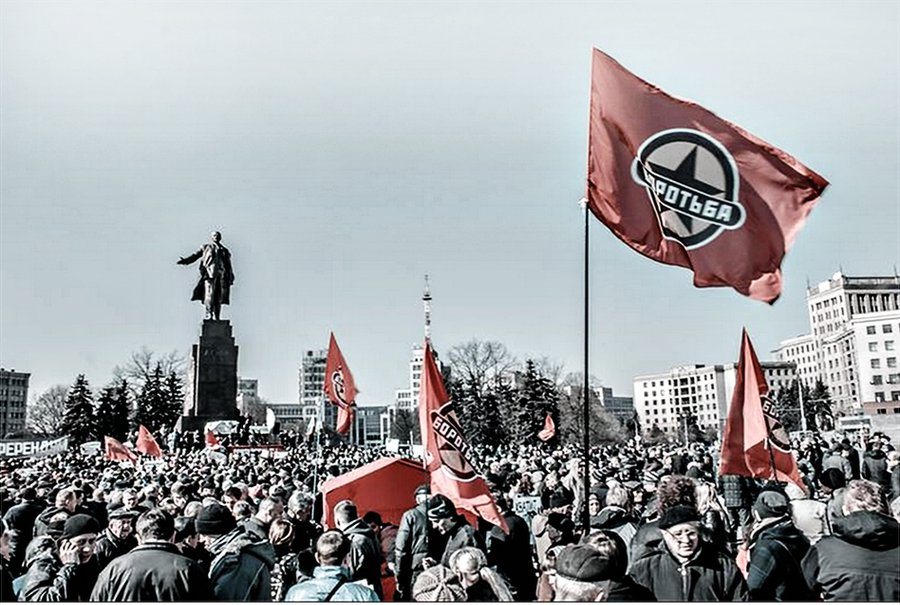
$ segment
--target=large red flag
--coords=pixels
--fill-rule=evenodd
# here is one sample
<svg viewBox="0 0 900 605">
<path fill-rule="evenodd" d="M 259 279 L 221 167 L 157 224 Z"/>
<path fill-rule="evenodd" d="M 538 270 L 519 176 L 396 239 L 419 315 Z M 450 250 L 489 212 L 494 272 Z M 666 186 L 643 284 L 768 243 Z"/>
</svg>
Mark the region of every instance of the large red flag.
<svg viewBox="0 0 900 605">
<path fill-rule="evenodd" d="M 539 439 L 543 441 L 547 441 L 555 436 L 556 432 L 555 424 L 549 412 L 546 417 L 544 426 L 542 430 L 537 435 Z"/>
<path fill-rule="evenodd" d="M 114 438 L 107 436 L 104 437 L 105 447 L 105 454 L 107 459 L 112 460 L 118 460 L 135 461 L 138 457 L 119 441 Z"/>
<path fill-rule="evenodd" d="M 154 437 L 146 427 L 142 425 L 139 425 L 139 431 L 135 446 L 138 451 L 150 456 L 157 457 L 162 457 L 162 453 L 160 448 Z"/>
<path fill-rule="evenodd" d="M 206 447 L 214 447 L 219 445 L 219 441 L 213 431 L 207 428 L 205 435 L 205 441 Z"/>
<path fill-rule="evenodd" d="M 736 373 L 736 383 L 723 435 L 723 443 L 719 471 L 720 475 L 736 475 L 793 482 L 805 490 L 796 461 L 791 451 L 789 438 L 773 409 L 773 402 L 768 396 L 768 386 L 746 330 L 743 330 L 741 350 Z"/>
<path fill-rule="evenodd" d="M 333 334 L 331 332 L 325 371 L 324 391 L 330 402 L 338 407 L 337 421 L 335 431 L 340 434 L 345 434 L 349 432 L 352 422 L 357 391 L 353 377 L 344 359 Z"/>
<path fill-rule="evenodd" d="M 426 467 L 430 474 L 432 491 L 448 496 L 458 508 L 466 509 L 508 532 L 508 528 L 503 518 L 499 513 L 485 481 L 476 471 L 469 461 L 470 446 L 466 440 L 453 404 L 445 389 L 441 375 L 435 363 L 430 344 L 426 341 L 418 407 L 420 424 Z"/>
<path fill-rule="evenodd" d="M 642 254 L 660 262 L 692 269 L 696 287 L 730 286 L 742 294 L 772 304 L 782 291 L 781 262 L 828 182 L 788 154 L 692 102 L 672 97 L 631 73 L 606 54 L 594 48 L 591 93 L 587 198 L 591 211 L 621 240 Z"/>
</svg>

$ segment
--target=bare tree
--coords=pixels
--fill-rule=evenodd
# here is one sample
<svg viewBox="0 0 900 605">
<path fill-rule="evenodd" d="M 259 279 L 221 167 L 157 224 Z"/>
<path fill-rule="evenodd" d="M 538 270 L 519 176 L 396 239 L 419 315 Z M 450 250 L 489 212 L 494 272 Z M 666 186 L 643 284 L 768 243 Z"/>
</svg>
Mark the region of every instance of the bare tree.
<svg viewBox="0 0 900 605">
<path fill-rule="evenodd" d="M 520 364 L 503 343 L 492 341 L 482 341 L 475 338 L 467 342 L 453 346 L 448 352 L 448 357 L 452 367 L 453 377 L 467 384 L 478 392 L 483 393 L 495 379 L 518 368 Z"/>
<path fill-rule="evenodd" d="M 63 420 L 66 409 L 66 399 L 69 387 L 65 385 L 55 385 L 36 397 L 27 410 L 26 424 L 28 429 L 39 435 L 54 436 L 62 434 Z"/>
<path fill-rule="evenodd" d="M 123 365 L 116 366 L 113 371 L 113 381 L 117 382 L 126 379 L 130 390 L 133 397 L 137 397 L 147 382 L 155 372 L 158 364 L 161 368 L 163 376 L 168 376 L 173 373 L 179 377 L 183 386 L 186 381 L 186 372 L 188 364 L 187 357 L 175 350 L 165 354 L 158 355 L 143 346 L 140 351 L 133 352 L 128 362 Z"/>
<path fill-rule="evenodd" d="M 563 363 L 557 360 L 546 356 L 543 356 L 532 360 L 538 373 L 543 377 L 551 381 L 558 386 L 563 384 L 565 367 Z"/>
</svg>

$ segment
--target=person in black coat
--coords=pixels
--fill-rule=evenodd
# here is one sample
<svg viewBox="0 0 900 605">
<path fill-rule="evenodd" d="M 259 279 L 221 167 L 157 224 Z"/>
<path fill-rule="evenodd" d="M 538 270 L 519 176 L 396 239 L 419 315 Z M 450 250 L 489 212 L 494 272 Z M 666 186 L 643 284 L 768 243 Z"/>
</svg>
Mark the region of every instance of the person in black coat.
<svg viewBox="0 0 900 605">
<path fill-rule="evenodd" d="M 139 517 L 136 530 L 139 544 L 135 549 L 113 561 L 100 573 L 91 595 L 91 601 L 212 601 L 213 594 L 209 579 L 197 563 L 182 555 L 172 541 L 175 534 L 174 519 L 162 509 L 152 509 Z"/>
<path fill-rule="evenodd" d="M 534 601 L 538 575 L 531 552 L 531 534 L 528 522 L 510 509 L 509 502 L 502 493 L 494 492 L 493 495 L 497 508 L 507 525 L 508 533 L 504 532 L 502 528 L 492 524 L 486 536 L 487 562 L 507 580 L 517 601 Z"/>
<path fill-rule="evenodd" d="M 10 548 L 10 535 L 6 522 L 0 519 L 0 599 L 5 600 L 12 600 L 14 592 L 13 587 L 13 576 L 10 571 L 8 559 Z"/>
<path fill-rule="evenodd" d="M 900 598 L 900 527 L 897 520 L 889 516 L 879 486 L 871 481 L 860 480 L 850 482 L 845 492 L 842 507 L 843 515 L 833 520 L 833 535 L 824 537 L 812 547 L 802 561 L 803 575 L 816 596 L 826 601 L 882 601 L 897 602 Z"/>
<path fill-rule="evenodd" d="M 430 499 L 428 503 L 428 518 L 431 525 L 446 537 L 446 544 L 439 562 L 449 568 L 450 558 L 455 551 L 465 547 L 474 547 L 484 552 L 486 551 L 484 541 L 471 525 L 466 522 L 465 518 L 458 514 L 454 505 L 450 499 L 440 493 Z M 426 567 L 436 564 L 437 561 L 426 559 L 422 564 Z"/>
<path fill-rule="evenodd" d="M 749 537 L 749 562 L 747 578 L 748 590 L 751 600 L 772 601 L 812 601 L 813 595 L 804 582 L 798 581 L 801 576 L 800 564 L 810 547 L 809 540 L 794 524 L 791 518 L 791 509 L 787 496 L 777 491 L 765 490 L 758 496 L 752 511 L 755 523 Z"/>
<path fill-rule="evenodd" d="M 446 539 L 432 526 L 427 517 L 428 501 L 431 493 L 429 484 L 423 484 L 416 488 L 414 495 L 417 505 L 403 513 L 394 544 L 395 551 L 394 560 L 398 596 L 394 598 L 398 601 L 412 599 L 412 588 L 417 578 L 424 570 L 423 561 L 428 558 L 436 560 L 442 556 Z"/>
<path fill-rule="evenodd" d="M 99 527 L 95 519 L 87 515 L 73 515 L 66 520 L 60 537 L 58 553 L 53 550 L 47 549 L 30 561 L 28 570 L 24 577 L 19 600 L 28 601 L 55 602 L 62 601 L 87 601 L 99 572 L 94 552 L 94 548 Z"/>
<path fill-rule="evenodd" d="M 891 490 L 891 477 L 887 462 L 887 457 L 881 448 L 881 444 L 876 442 L 872 445 L 872 449 L 866 453 L 863 460 L 862 473 L 863 478 L 874 482 L 880 485 L 886 494 L 889 494 Z"/>
<path fill-rule="evenodd" d="M 34 526 L 37 518 L 48 505 L 37 498 L 36 490 L 32 487 L 26 487 L 19 492 L 19 503 L 11 507 L 6 513 L 3 518 L 7 525 L 10 542 L 10 550 L 8 563 L 10 572 L 15 575 L 21 572 L 27 546 L 34 535 Z"/>
<path fill-rule="evenodd" d="M 133 534 L 134 530 L 133 523 L 137 516 L 133 510 L 128 510 L 120 507 L 109 513 L 108 525 L 97 541 L 95 552 L 99 568 L 103 569 L 114 559 L 127 553 L 137 546 L 137 540 Z"/>
</svg>

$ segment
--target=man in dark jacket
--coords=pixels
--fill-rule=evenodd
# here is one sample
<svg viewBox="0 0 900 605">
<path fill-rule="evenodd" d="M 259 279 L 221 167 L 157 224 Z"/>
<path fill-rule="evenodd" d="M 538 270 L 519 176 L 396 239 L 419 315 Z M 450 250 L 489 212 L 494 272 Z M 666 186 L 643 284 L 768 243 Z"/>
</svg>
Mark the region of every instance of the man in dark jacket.
<svg viewBox="0 0 900 605">
<path fill-rule="evenodd" d="M 91 601 L 207 601 L 213 598 L 210 582 L 198 564 L 180 554 L 178 549 L 172 542 L 175 531 L 173 518 L 163 510 L 153 508 L 139 517 L 136 528 L 139 544 L 134 550 L 116 559 L 101 572 L 91 595 Z"/>
<path fill-rule="evenodd" d="M 527 521 L 513 512 L 505 495 L 499 492 L 492 493 L 497 508 L 507 525 L 508 533 L 504 532 L 502 528 L 492 524 L 486 536 L 487 557 L 488 565 L 494 568 L 508 580 L 516 601 L 533 601 L 535 597 L 537 576 L 531 552 L 531 533 Z"/>
<path fill-rule="evenodd" d="M 9 533 L 10 546 L 9 571 L 15 575 L 20 573 L 24 559 L 26 547 L 34 535 L 34 526 L 37 518 L 46 507 L 46 503 L 37 498 L 36 490 L 32 487 L 26 487 L 19 492 L 19 503 L 11 507 L 4 516 Z"/>
<path fill-rule="evenodd" d="M 868 480 L 851 481 L 845 492 L 842 507 L 843 516 L 833 519 L 833 535 L 826 536 L 811 548 L 802 562 L 803 575 L 815 595 L 826 601 L 882 601 L 897 602 L 900 598 L 900 526 L 896 520 L 889 516 L 878 485 Z"/>
<path fill-rule="evenodd" d="M 730 601 L 745 600 L 746 587 L 739 571 L 733 561 L 719 550 L 703 541 L 700 515 L 693 507 L 678 505 L 665 510 L 658 524 L 664 541 L 634 562 L 630 574 L 636 583 L 651 591 L 658 601 Z"/>
<path fill-rule="evenodd" d="M 19 600 L 28 601 L 87 601 L 99 572 L 94 554 L 94 548 L 99 527 L 95 519 L 87 515 L 72 515 L 65 523 L 60 537 L 58 557 L 51 553 L 32 562 L 25 576 Z"/>
<path fill-rule="evenodd" d="M 127 553 L 137 546 L 137 540 L 133 534 L 133 523 L 136 516 L 134 512 L 120 507 L 109 513 L 108 518 L 108 525 L 97 542 L 95 550 L 99 569 L 103 570 L 112 560 Z"/>
<path fill-rule="evenodd" d="M 891 477 L 887 462 L 887 457 L 881 448 L 880 442 L 877 442 L 872 445 L 872 449 L 866 453 L 863 460 L 862 473 L 863 478 L 876 483 L 880 485 L 886 494 L 891 493 Z"/>
<path fill-rule="evenodd" d="M 454 552 L 464 547 L 475 547 L 485 552 L 486 548 L 480 535 L 466 522 L 465 518 L 458 514 L 454 505 L 450 499 L 441 494 L 436 494 L 428 501 L 428 518 L 433 527 L 447 539 L 440 563 L 446 567 L 450 566 L 450 558 Z M 429 566 L 437 562 L 426 559 L 424 565 Z"/>
<path fill-rule="evenodd" d="M 293 537 L 291 547 L 291 552 L 298 553 L 303 550 L 314 550 L 317 539 L 324 530 L 310 518 L 313 505 L 313 497 L 304 491 L 296 490 L 289 498 L 284 518 L 293 526 Z"/>
<path fill-rule="evenodd" d="M 68 518 L 75 514 L 75 510 L 77 506 L 77 498 L 74 490 L 66 488 L 59 491 L 54 498 L 55 506 L 45 508 L 38 516 L 35 522 L 34 535 L 50 535 L 55 538 L 58 537 L 63 525 Z"/>
<path fill-rule="evenodd" d="M 268 601 L 271 597 L 271 571 L 275 563 L 275 552 L 270 542 L 260 540 L 252 534 L 238 527 L 235 519 L 227 507 L 219 503 L 211 503 L 201 509 L 195 520 L 196 531 L 212 558 L 208 574 L 213 587 L 215 600 L 230 601 Z"/>
<path fill-rule="evenodd" d="M 425 484 L 418 487 L 414 493 L 417 505 L 403 513 L 395 541 L 395 572 L 398 596 L 394 600 L 408 600 L 412 598 L 411 590 L 419 574 L 424 570 L 423 562 L 426 558 L 437 559 L 443 554 L 443 543 L 439 533 L 433 529 L 427 517 L 428 500 L 430 496 L 430 486 Z"/>
<path fill-rule="evenodd" d="M 789 500 L 785 494 L 767 489 L 758 496 L 752 511 L 755 523 L 750 535 L 747 583 L 751 600 L 770 601 L 811 601 L 814 597 L 803 582 L 797 581 L 801 574 L 800 563 L 810 547 L 809 539 L 793 524 Z"/>
<path fill-rule="evenodd" d="M 347 560 L 347 566 L 354 581 L 362 580 L 368 583 L 381 600 L 383 596 L 383 591 L 381 583 L 381 568 L 382 558 L 380 545 L 373 531 L 365 521 L 359 517 L 357 507 L 351 500 L 344 500 L 334 506 L 334 518 L 336 527 L 343 532 L 350 542 L 351 547 Z"/>
</svg>

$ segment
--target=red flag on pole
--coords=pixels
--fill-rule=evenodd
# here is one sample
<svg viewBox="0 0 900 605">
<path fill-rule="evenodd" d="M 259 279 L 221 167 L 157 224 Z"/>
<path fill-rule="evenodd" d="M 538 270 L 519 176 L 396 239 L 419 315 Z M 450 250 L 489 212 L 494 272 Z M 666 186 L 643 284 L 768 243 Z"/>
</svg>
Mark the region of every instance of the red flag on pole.
<svg viewBox="0 0 900 605">
<path fill-rule="evenodd" d="M 119 441 L 114 438 L 107 436 L 104 437 L 105 447 L 105 454 L 107 459 L 114 460 L 136 461 L 137 456 Z"/>
<path fill-rule="evenodd" d="M 621 240 L 643 255 L 663 263 L 692 269 L 695 287 L 730 286 L 745 296 L 772 303 L 781 293 L 781 262 L 828 182 L 793 157 L 692 102 L 675 98 L 631 73 L 606 54 L 593 49 L 587 195 L 590 210 Z"/>
<path fill-rule="evenodd" d="M 793 482 L 805 490 L 796 461 L 791 450 L 788 435 L 773 409 L 773 402 L 768 396 L 768 386 L 746 330 L 744 330 L 739 361 L 736 372 L 736 383 L 723 435 L 723 443 L 719 471 L 720 475 L 736 475 Z"/>
<path fill-rule="evenodd" d="M 214 447 L 219 445 L 219 441 L 213 431 L 207 428 L 205 435 L 205 441 L 206 447 Z"/>
<path fill-rule="evenodd" d="M 352 422 L 357 391 L 353 377 L 344 359 L 333 334 L 331 332 L 325 371 L 325 378 L 324 391 L 330 402 L 338 407 L 337 421 L 335 431 L 340 434 L 345 434 L 349 432 Z"/>
<path fill-rule="evenodd" d="M 538 438 L 543 441 L 547 441 L 555 436 L 556 432 L 555 424 L 549 412 L 546 417 L 543 429 L 537 434 Z"/>
<path fill-rule="evenodd" d="M 135 444 L 137 451 L 153 457 L 162 457 L 162 453 L 160 448 L 154 437 L 146 427 L 142 425 L 139 425 L 139 433 Z"/>
<path fill-rule="evenodd" d="M 508 528 L 503 518 L 499 513 L 485 481 L 477 472 L 469 461 L 470 446 L 465 438 L 453 404 L 445 389 L 441 375 L 435 363 L 430 344 L 426 340 L 418 407 L 419 417 L 426 467 L 430 474 L 432 491 L 448 496 L 458 508 L 466 509 L 508 532 Z"/>
</svg>

